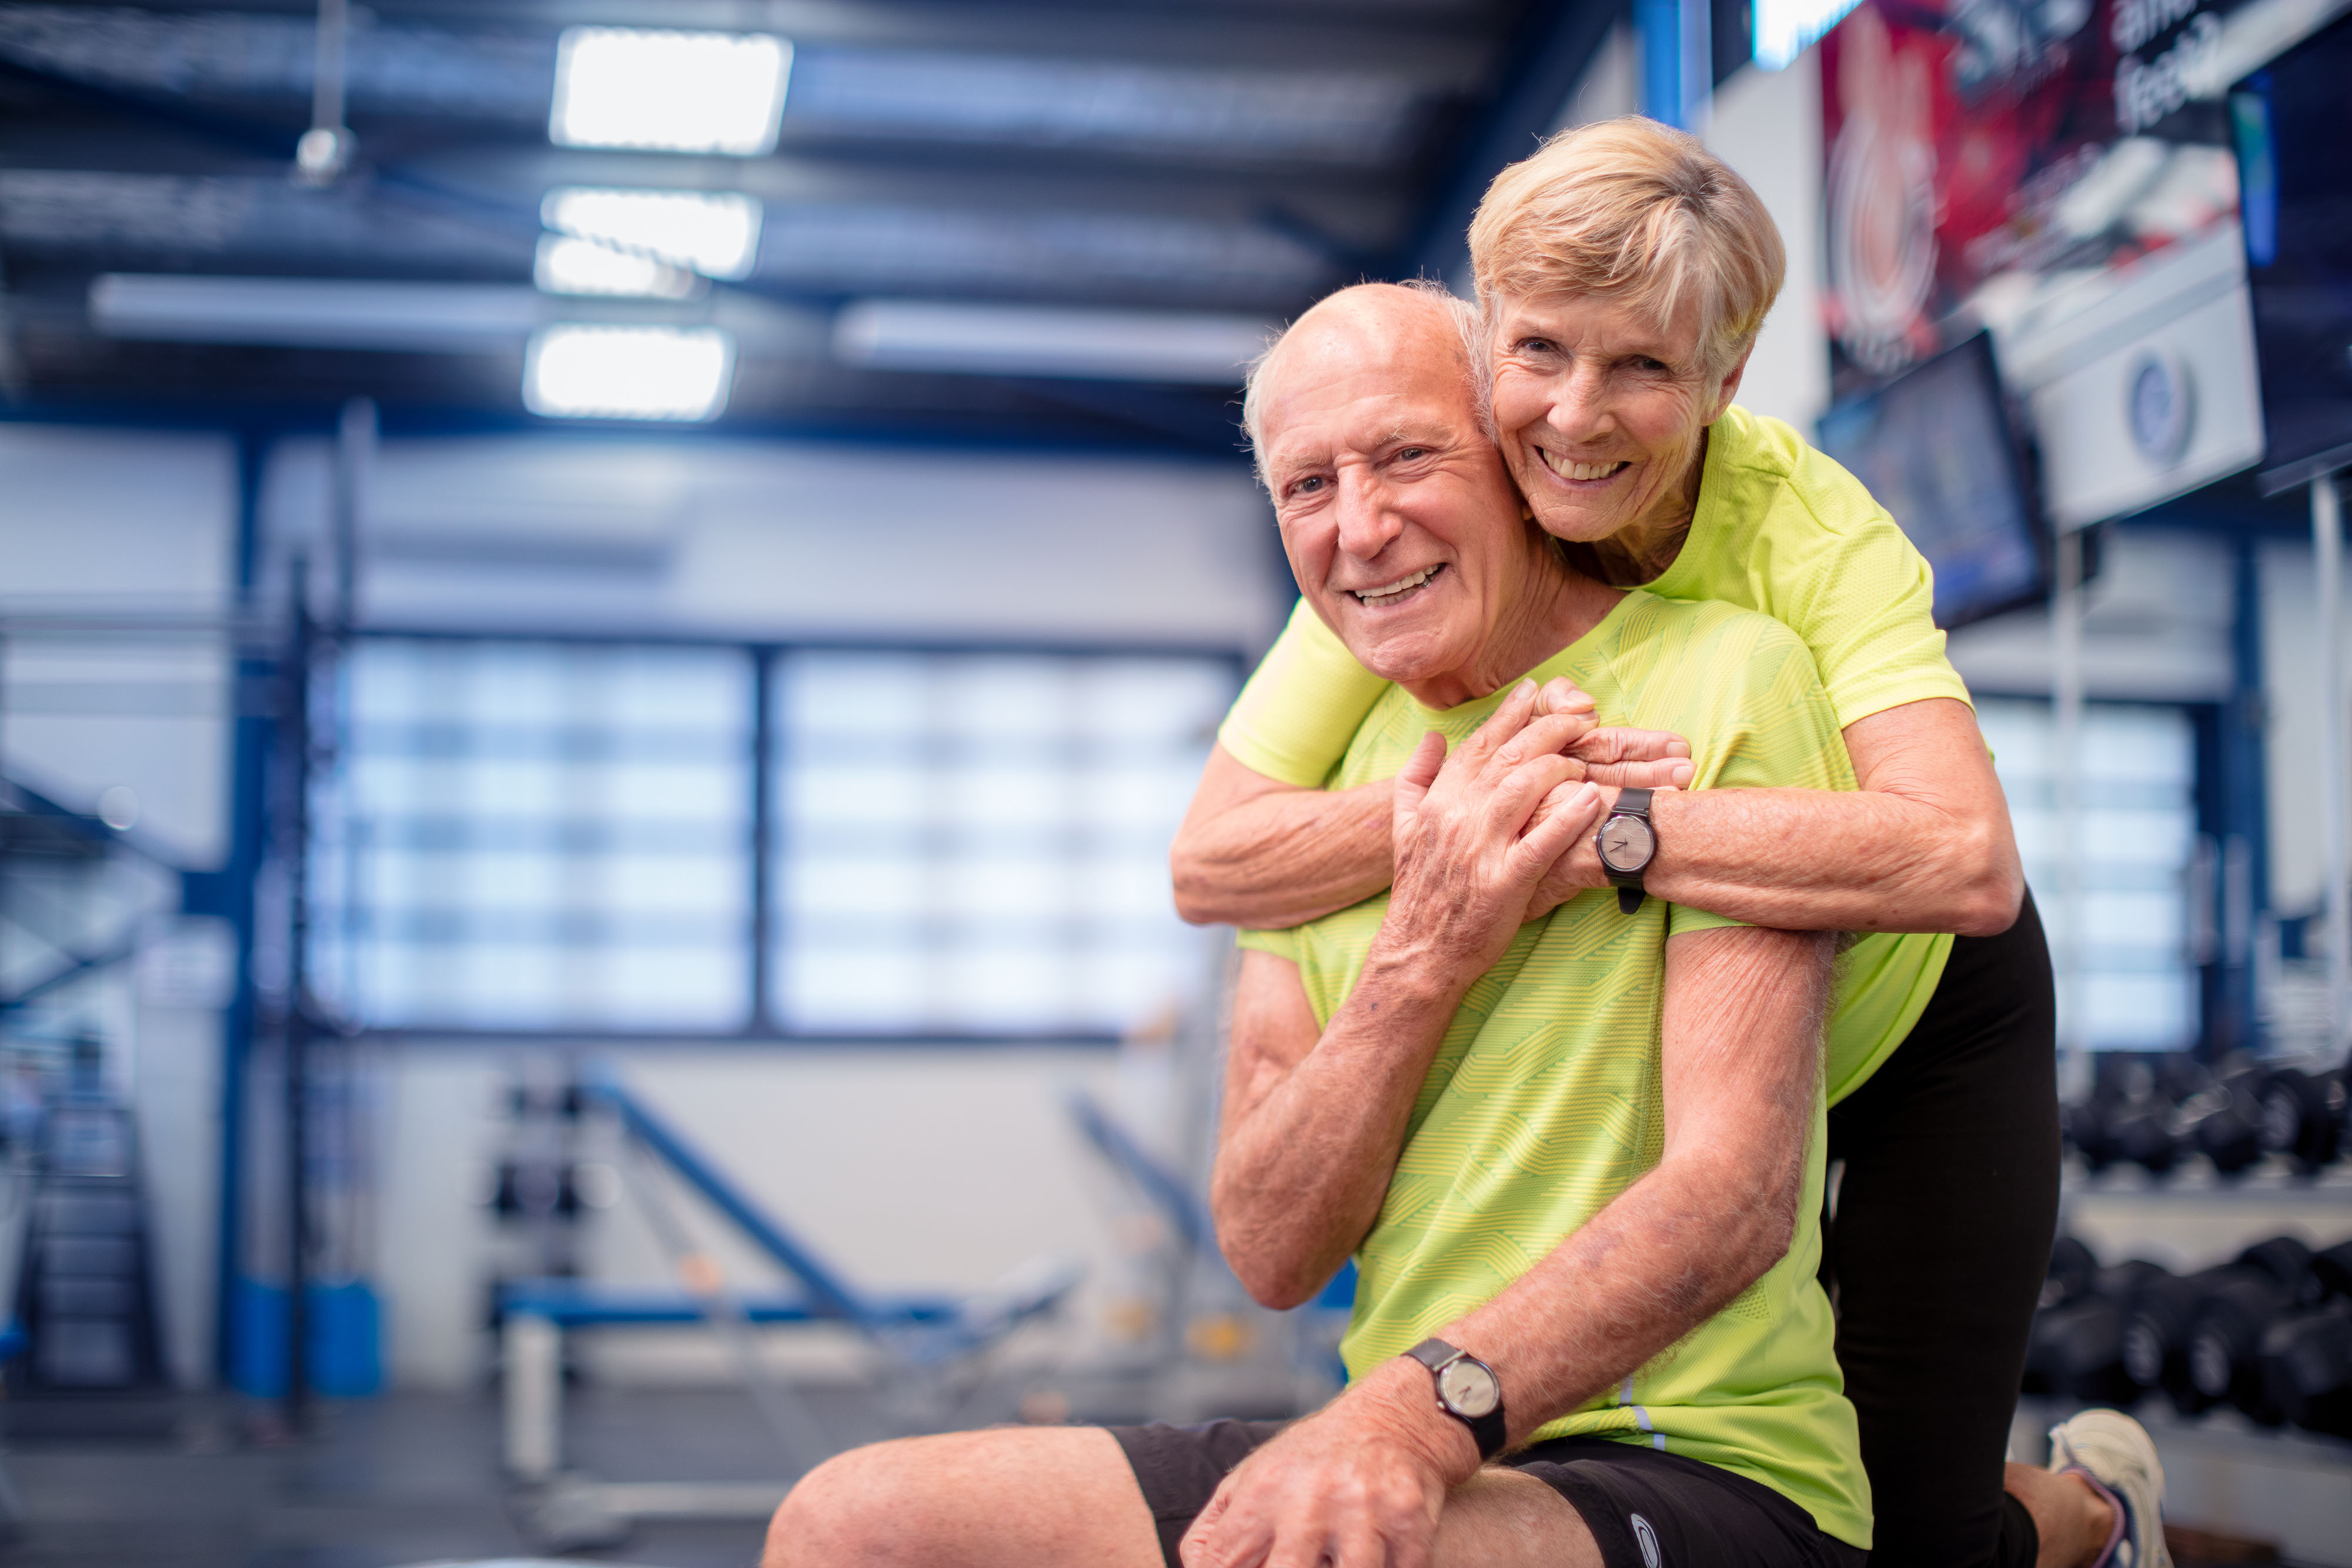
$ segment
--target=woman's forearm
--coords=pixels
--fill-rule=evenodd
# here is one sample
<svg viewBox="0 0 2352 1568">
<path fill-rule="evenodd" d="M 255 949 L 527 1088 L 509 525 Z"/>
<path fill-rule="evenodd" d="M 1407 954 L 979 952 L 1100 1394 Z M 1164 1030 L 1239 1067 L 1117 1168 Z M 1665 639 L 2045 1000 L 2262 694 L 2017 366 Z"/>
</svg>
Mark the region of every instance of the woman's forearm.
<svg viewBox="0 0 2352 1568">
<path fill-rule="evenodd" d="M 1171 849 L 1171 869 L 1179 914 L 1193 924 L 1221 923 L 1262 929 L 1286 929 L 1353 904 L 1388 887 L 1392 876 L 1391 783 L 1384 780 L 1345 790 L 1282 789 L 1192 812 Z"/>
<path fill-rule="evenodd" d="M 1657 795 L 1651 802 L 1660 849 L 1644 885 L 1662 899 L 1756 925 L 1790 930 L 1939 932 L 1987 936 L 2007 929 L 2016 917 L 2023 884 L 2004 811 L 1961 810 L 1883 792 L 1759 789 Z M 1606 885 L 1589 844 L 1576 852 L 1591 863 L 1580 883 Z"/>
</svg>

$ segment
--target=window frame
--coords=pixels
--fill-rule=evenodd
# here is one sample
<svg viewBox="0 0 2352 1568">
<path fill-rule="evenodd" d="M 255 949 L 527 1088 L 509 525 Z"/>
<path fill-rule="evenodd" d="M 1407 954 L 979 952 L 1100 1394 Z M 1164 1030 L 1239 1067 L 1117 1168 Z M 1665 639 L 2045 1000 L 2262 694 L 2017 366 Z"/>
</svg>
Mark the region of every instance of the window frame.
<svg viewBox="0 0 2352 1568">
<path fill-rule="evenodd" d="M 1223 668 L 1232 695 L 1237 695 L 1252 663 L 1245 652 L 1227 644 L 1171 642 L 1034 639 L 927 639 L 835 636 L 749 640 L 685 635 L 608 635 L 573 632 L 484 631 L 386 626 L 353 632 L 351 641 L 525 644 L 604 648 L 680 648 L 734 652 L 750 662 L 747 784 L 751 793 L 745 841 L 749 906 L 742 939 L 749 944 L 744 1026 L 732 1030 L 357 1024 L 352 1036 L 372 1042 L 680 1045 L 749 1044 L 820 1047 L 1108 1048 L 1121 1043 L 1118 1033 L 1101 1030 L 802 1030 L 782 1027 L 775 933 L 782 876 L 777 784 L 783 762 L 775 714 L 778 670 L 784 658 L 802 653 L 877 653 L 941 657 L 971 656 L 1179 659 L 1209 662 Z M 339 708 L 333 713 L 334 754 L 341 751 L 346 715 Z"/>
</svg>

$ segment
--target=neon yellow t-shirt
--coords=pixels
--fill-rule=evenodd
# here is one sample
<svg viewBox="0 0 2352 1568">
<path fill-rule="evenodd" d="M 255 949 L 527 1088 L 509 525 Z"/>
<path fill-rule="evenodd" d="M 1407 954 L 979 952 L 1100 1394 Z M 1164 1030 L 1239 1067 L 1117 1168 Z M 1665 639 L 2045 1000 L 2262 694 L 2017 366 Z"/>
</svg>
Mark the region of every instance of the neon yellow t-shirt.
<svg viewBox="0 0 2352 1568">
<path fill-rule="evenodd" d="M 1733 406 L 1712 426 L 1694 521 L 1676 559 L 1646 591 L 1674 600 L 1718 601 L 1766 613 L 1796 632 L 1811 653 L 1840 729 L 1885 708 L 1941 696 L 1969 702 L 1969 692 L 1945 656 L 1945 635 L 1932 622 L 1932 575 L 1927 562 L 1862 484 L 1784 423 Z M 1218 733 L 1224 750 L 1259 773 L 1301 788 L 1320 788 L 1388 684 L 1363 668 L 1303 600 L 1284 632 L 1244 689 Z M 1857 1089 L 1906 1036 L 1931 998 L 1951 947 L 1949 934 L 1862 937 L 1847 954 L 1828 1034 L 1831 1103 Z M 1602 723 L 1632 723 L 1595 695 Z"/>
<path fill-rule="evenodd" d="M 1612 891 L 1587 892 L 1521 930 L 1503 959 L 1469 989 L 1423 1082 L 1381 1213 L 1361 1248 L 1354 1315 L 1341 1350 L 1356 1377 L 1494 1298 L 1659 1161 L 1663 1137 L 1659 1019 L 1668 936 L 1736 923 L 1652 898 L 1628 918 Z M 1653 1447 L 1720 1466 L 1775 1490 L 1808 1511 L 1822 1529 L 1861 1548 L 1870 1544 L 1870 1503 L 1853 1408 L 1843 1396 L 1830 1307 L 1816 1280 L 1826 1103 L 1817 1089 L 1797 1228 L 1786 1256 L 1714 1318 L 1599 1399 L 1540 1429 L 1537 1437 L 1595 1436 Z M 1532 672 L 1538 680 L 1563 674 L 1630 722 L 1688 737 L 1699 785 L 1854 788 L 1833 715 L 1801 643 L 1770 618 L 1715 602 L 1680 603 L 1634 591 L 1591 632 Z M 1356 981 L 1389 904 L 1387 894 L 1290 931 L 1244 934 L 1243 942 L 1295 962 L 1318 1021 L 1327 1022 Z M 1392 686 L 1379 697 L 1332 776 L 1339 788 L 1393 775 L 1429 728 L 1457 741 L 1492 713 L 1505 693 L 1434 714 Z"/>
</svg>

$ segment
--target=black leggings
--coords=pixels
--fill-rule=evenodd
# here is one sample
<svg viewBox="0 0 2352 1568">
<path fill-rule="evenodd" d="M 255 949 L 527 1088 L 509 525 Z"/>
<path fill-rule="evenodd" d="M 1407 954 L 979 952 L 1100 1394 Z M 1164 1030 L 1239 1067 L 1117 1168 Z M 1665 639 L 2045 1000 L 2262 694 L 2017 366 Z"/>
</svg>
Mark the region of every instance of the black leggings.
<svg viewBox="0 0 2352 1568">
<path fill-rule="evenodd" d="M 1873 1561 L 1895 1568 L 2032 1568 L 2039 1542 L 2029 1515 L 2002 1491 L 2004 1458 L 2034 1309 L 2048 1264 L 2058 1209 L 2060 1154 L 2054 1068 L 2054 990 L 2043 930 L 2029 894 L 2014 925 L 2000 937 L 1958 938 L 1933 999 L 1904 1043 L 1866 1083 L 1829 1113 L 1829 1156 L 1845 1163 L 1822 1267 L 1838 1305 L 1837 1354 L 1854 1406 L 1876 1513 Z"/>
</svg>

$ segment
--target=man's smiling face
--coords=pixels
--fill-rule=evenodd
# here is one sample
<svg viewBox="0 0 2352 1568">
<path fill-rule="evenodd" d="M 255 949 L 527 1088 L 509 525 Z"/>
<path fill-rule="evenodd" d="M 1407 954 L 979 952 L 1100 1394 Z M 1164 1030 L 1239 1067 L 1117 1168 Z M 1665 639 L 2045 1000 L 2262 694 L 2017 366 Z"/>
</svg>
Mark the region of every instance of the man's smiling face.
<svg viewBox="0 0 2352 1568">
<path fill-rule="evenodd" d="M 1651 515 L 1686 507 L 1706 427 L 1720 415 L 1738 385 L 1737 371 L 1717 383 L 1700 356 L 1697 309 L 1686 308 L 1676 321 L 1661 325 L 1626 304 L 1580 295 L 1496 299 L 1493 309 L 1494 419 L 1507 463 L 1541 528 L 1559 538 L 1588 542 L 1611 537 Z"/>
<path fill-rule="evenodd" d="M 1503 612 L 1529 534 L 1499 455 L 1480 427 L 1458 335 L 1443 305 L 1399 287 L 1373 286 L 1335 297 L 1300 319 L 1263 373 L 1262 458 L 1286 551 L 1304 595 L 1360 662 L 1386 679 L 1410 684 L 1459 670 L 1476 655 Z"/>
</svg>

